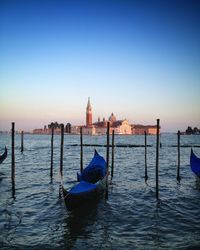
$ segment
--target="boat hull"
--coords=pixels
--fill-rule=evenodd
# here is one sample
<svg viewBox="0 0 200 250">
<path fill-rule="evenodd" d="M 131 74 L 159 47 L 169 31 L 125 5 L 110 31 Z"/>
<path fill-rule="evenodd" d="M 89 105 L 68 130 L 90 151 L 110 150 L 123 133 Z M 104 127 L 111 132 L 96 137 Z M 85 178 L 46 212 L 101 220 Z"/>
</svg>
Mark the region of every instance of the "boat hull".
<svg viewBox="0 0 200 250">
<path fill-rule="evenodd" d="M 63 200 L 65 200 L 65 204 L 67 209 L 68 210 L 70 211 L 80 207 L 83 204 L 87 204 L 87 203 L 92 201 L 93 202 L 98 198 L 98 194 L 97 190 L 93 190 L 89 192 L 90 193 L 77 195 L 68 194 L 68 196 Z"/>
<path fill-rule="evenodd" d="M 67 192 L 63 187 L 63 194 L 65 205 L 67 209 L 67 210 L 71 211 L 79 208 L 90 203 L 96 203 L 99 199 L 101 195 L 102 193 L 103 195 L 106 185 L 106 177 L 102 178 L 104 179 L 98 181 L 97 183 L 93 184 L 92 183 L 93 187 L 92 187 L 86 191 L 78 192 Z M 76 185 L 73 187 L 76 188 L 80 183 Z"/>
<path fill-rule="evenodd" d="M 63 189 L 63 195 L 66 207 L 68 210 L 72 210 L 81 206 L 81 207 L 91 202 L 96 202 L 98 199 L 100 195 L 104 190 L 106 186 L 106 181 L 108 176 L 107 174 L 106 163 L 103 157 L 99 155 L 97 151 L 95 149 L 94 155 L 91 161 L 85 169 L 79 174 L 78 175 L 78 183 L 75 185 L 68 191 L 65 190 L 63 186 L 62 191 Z"/>
<path fill-rule="evenodd" d="M 3 154 L 1 155 L 0 156 L 0 165 L 7 157 L 7 148 L 5 146 L 5 150 Z"/>
</svg>

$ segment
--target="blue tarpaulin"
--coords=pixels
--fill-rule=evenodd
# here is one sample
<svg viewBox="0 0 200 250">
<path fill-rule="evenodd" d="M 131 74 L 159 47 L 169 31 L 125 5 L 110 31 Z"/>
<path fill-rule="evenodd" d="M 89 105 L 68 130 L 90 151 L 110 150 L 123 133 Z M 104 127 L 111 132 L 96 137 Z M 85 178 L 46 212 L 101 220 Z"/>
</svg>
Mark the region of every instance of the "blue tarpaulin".
<svg viewBox="0 0 200 250">
<path fill-rule="evenodd" d="M 191 149 L 190 164 L 192 170 L 196 175 L 200 177 L 200 158 L 197 157 L 194 153 L 192 149 Z"/>
<path fill-rule="evenodd" d="M 106 174 L 106 162 L 103 157 L 98 154 L 96 150 L 95 149 L 95 153 L 93 158 L 89 164 L 83 171 L 81 174 L 78 174 L 78 179 L 79 181 L 83 180 L 91 183 L 95 183 L 99 180 L 103 178 Z"/>
</svg>

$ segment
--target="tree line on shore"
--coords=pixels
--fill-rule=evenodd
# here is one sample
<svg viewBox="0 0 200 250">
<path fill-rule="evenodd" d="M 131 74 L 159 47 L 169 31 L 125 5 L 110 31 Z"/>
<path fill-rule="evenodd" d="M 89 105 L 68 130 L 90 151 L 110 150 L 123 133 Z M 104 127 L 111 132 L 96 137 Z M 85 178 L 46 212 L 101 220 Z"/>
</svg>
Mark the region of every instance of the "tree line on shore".
<svg viewBox="0 0 200 250">
<path fill-rule="evenodd" d="M 196 128 L 198 127 L 191 128 L 193 127 L 189 126 L 188 127 L 185 132 L 185 133 L 189 135 L 194 134 L 200 134 L 200 129 Z"/>
<path fill-rule="evenodd" d="M 57 122 L 52 122 L 49 124 L 48 125 L 48 129 L 53 129 L 51 128 L 57 129 L 61 129 L 61 126 L 65 124 L 61 123 L 60 124 L 56 121 Z M 69 123 L 67 123 L 65 127 L 64 125 L 65 129 L 65 133 L 71 133 L 71 124 Z"/>
</svg>

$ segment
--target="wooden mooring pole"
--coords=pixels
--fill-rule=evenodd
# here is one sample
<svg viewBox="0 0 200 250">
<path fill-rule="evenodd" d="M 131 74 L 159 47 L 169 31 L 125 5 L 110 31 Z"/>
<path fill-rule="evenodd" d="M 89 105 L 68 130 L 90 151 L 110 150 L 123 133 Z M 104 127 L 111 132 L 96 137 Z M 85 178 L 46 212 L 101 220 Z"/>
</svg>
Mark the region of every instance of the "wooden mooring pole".
<svg viewBox="0 0 200 250">
<path fill-rule="evenodd" d="M 53 155 L 54 145 L 53 147 L 54 141 L 54 127 L 52 127 L 51 132 L 51 160 L 50 175 L 51 179 L 53 176 Z"/>
<path fill-rule="evenodd" d="M 64 138 L 64 124 L 61 124 L 61 138 L 60 153 L 60 171 L 61 181 L 59 189 L 59 198 L 63 197 L 62 196 L 62 190 L 61 192 L 62 188 L 62 184 L 63 172 L 63 154 Z"/>
<path fill-rule="evenodd" d="M 25 151 L 24 150 L 24 133 L 25 132 L 21 131 L 21 152 Z"/>
<path fill-rule="evenodd" d="M 147 135 L 146 131 L 144 132 L 145 138 L 145 182 L 146 182 L 148 178 L 147 171 Z"/>
<path fill-rule="evenodd" d="M 82 126 L 80 129 L 80 170 L 81 174 L 83 170 L 83 139 L 82 130 Z"/>
<path fill-rule="evenodd" d="M 63 172 L 63 152 L 64 138 L 64 124 L 61 124 L 61 139 L 60 154 L 60 172 L 62 178 Z"/>
<path fill-rule="evenodd" d="M 112 180 L 114 172 L 114 129 L 112 132 L 112 156 L 111 169 L 111 180 Z"/>
<path fill-rule="evenodd" d="M 15 193 L 15 123 L 13 122 L 12 121 L 11 137 L 11 150 L 12 148 L 11 155 L 12 155 L 11 160 L 11 172 L 12 188 L 12 196 L 14 199 Z"/>
<path fill-rule="evenodd" d="M 106 179 L 106 189 L 105 196 L 107 200 L 108 198 L 108 181 L 109 165 L 109 148 L 110 144 L 109 139 L 110 126 L 110 122 L 107 122 L 107 146 L 106 161 L 107 165 L 106 168 L 107 172 Z"/>
<path fill-rule="evenodd" d="M 159 146 L 160 148 L 159 141 L 159 136 L 160 132 L 159 134 L 160 130 L 159 132 L 160 128 L 160 119 L 157 119 L 157 126 L 156 141 L 156 198 L 158 201 L 159 197 L 159 173 L 158 175 L 159 169 Z"/>
<path fill-rule="evenodd" d="M 181 177 L 180 176 L 180 131 L 178 131 L 177 135 L 178 139 L 177 137 L 178 141 L 178 148 L 177 146 L 178 150 L 178 159 L 177 174 L 177 181 L 180 181 Z"/>
</svg>

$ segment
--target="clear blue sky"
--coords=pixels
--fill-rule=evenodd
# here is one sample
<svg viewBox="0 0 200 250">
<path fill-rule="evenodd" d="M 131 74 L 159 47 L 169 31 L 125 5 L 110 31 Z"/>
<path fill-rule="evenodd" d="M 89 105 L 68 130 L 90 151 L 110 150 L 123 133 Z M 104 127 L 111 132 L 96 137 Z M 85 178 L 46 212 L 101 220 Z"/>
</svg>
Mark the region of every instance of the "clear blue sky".
<svg viewBox="0 0 200 250">
<path fill-rule="evenodd" d="M 113 111 L 118 119 L 128 118 L 129 123 L 154 124 L 159 117 L 163 131 L 170 131 L 185 130 L 188 125 L 200 127 L 200 1 L 187 0 L 157 1 L 146 0 L 130 1 L 123 0 L 103 1 L 59 1 L 37 0 L 20 1 L 0 0 L 0 130 L 10 129 L 12 120 L 16 122 L 16 128 L 28 130 L 45 125 L 53 121 L 76 124 L 85 124 L 85 112 L 88 96 L 90 96 L 93 112 L 93 120 L 96 121 L 98 116 L 107 118 Z"/>
</svg>

